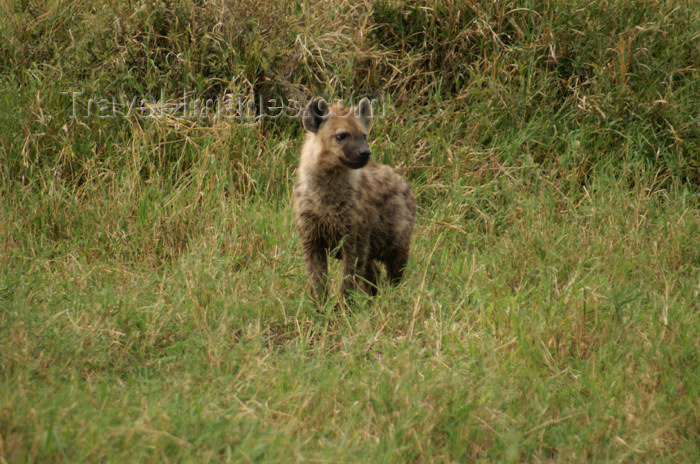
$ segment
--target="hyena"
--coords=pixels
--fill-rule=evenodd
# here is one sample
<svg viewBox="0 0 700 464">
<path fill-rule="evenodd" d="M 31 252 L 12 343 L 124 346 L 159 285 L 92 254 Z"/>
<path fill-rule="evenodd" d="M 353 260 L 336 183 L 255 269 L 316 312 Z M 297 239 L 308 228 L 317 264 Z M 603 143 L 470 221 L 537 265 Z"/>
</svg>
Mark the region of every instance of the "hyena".
<svg viewBox="0 0 700 464">
<path fill-rule="evenodd" d="M 389 166 L 370 161 L 370 152 L 367 137 L 372 115 L 371 103 L 366 99 L 360 101 L 356 112 L 340 104 L 328 105 L 322 98 L 315 98 L 306 109 L 302 120 L 307 133 L 302 149 L 297 181 L 294 188 L 293 207 L 296 226 L 301 236 L 304 258 L 312 289 L 312 295 L 316 301 L 323 301 L 327 295 L 326 275 L 328 253 L 335 250 L 335 258 L 342 259 L 343 280 L 341 290 L 344 295 L 356 287 L 372 295 L 376 294 L 379 275 L 378 262 L 384 263 L 389 281 L 395 284 L 402 278 L 409 255 L 410 242 L 416 218 L 416 204 L 407 181 Z"/>
</svg>

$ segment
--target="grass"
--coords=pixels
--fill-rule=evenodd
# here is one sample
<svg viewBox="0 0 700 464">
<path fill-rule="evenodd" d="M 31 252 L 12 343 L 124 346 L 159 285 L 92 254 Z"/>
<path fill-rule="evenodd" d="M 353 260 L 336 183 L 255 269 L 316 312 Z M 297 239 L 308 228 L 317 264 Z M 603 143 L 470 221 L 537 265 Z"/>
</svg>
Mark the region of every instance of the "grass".
<svg viewBox="0 0 700 464">
<path fill-rule="evenodd" d="M 75 0 L 37 4 L 6 1 L 0 10 L 0 462 L 474 462 L 693 462 L 700 459 L 699 445 L 700 158 L 698 139 L 698 12 L 693 2 L 556 2 L 384 1 L 309 3 L 276 1 L 146 2 L 138 6 L 109 1 Z M 157 118 L 101 117 L 99 99 L 115 100 L 124 115 L 133 97 L 156 98 L 161 92 L 179 104 L 186 89 L 196 97 L 350 95 L 384 99 L 385 113 L 373 123 L 372 152 L 408 177 L 419 203 L 419 218 L 405 281 L 346 311 L 316 310 L 309 297 L 298 238 L 291 218 L 290 197 L 302 135 L 300 121 L 290 118 L 240 120 L 172 114 Z M 78 118 L 70 118 L 70 92 L 81 91 Z"/>
</svg>

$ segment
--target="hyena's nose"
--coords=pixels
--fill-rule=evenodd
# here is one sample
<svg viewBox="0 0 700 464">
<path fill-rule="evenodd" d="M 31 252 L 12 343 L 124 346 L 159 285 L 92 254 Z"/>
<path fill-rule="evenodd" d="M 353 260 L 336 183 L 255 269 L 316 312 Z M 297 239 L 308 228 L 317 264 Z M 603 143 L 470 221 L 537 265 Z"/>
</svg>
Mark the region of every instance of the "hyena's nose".
<svg viewBox="0 0 700 464">
<path fill-rule="evenodd" d="M 359 156 L 363 159 L 367 159 L 371 156 L 371 152 L 368 150 L 367 150 L 359 153 Z"/>
</svg>

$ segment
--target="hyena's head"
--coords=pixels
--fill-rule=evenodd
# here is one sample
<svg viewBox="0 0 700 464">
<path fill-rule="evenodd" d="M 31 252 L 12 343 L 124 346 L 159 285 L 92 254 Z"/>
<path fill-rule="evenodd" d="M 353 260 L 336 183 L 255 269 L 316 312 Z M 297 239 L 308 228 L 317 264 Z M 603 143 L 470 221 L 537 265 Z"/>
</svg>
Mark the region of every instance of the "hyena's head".
<svg viewBox="0 0 700 464">
<path fill-rule="evenodd" d="M 304 126 L 312 135 L 315 139 L 319 158 L 314 161 L 318 164 L 330 167 L 335 165 L 353 169 L 363 168 L 368 162 L 371 154 L 367 140 L 367 132 L 370 125 L 372 114 L 371 103 L 365 98 L 360 101 L 355 112 L 341 104 L 329 106 L 327 102 L 321 98 L 314 98 L 306 109 L 303 120 Z"/>
</svg>

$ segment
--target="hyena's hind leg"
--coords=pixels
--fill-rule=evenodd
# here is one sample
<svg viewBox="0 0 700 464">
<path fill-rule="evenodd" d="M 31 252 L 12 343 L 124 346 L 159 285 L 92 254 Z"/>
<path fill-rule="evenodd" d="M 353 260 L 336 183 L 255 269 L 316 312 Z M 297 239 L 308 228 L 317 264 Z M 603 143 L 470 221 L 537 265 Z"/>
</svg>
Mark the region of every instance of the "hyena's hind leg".
<svg viewBox="0 0 700 464">
<path fill-rule="evenodd" d="M 403 277 L 408 260 L 409 254 L 409 250 L 407 246 L 393 250 L 386 258 L 385 263 L 389 282 L 393 285 L 395 285 L 399 283 Z"/>
</svg>

